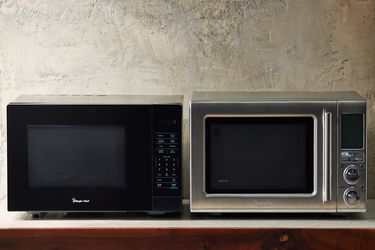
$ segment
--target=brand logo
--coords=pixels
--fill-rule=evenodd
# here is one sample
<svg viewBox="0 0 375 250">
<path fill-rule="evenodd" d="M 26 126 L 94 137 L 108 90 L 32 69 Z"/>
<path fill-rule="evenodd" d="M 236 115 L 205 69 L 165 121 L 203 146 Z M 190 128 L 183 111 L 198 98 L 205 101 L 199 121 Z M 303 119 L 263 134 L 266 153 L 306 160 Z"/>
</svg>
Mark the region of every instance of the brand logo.
<svg viewBox="0 0 375 250">
<path fill-rule="evenodd" d="M 216 181 L 219 183 L 229 183 L 229 180 L 227 179 L 220 179 Z"/>
<path fill-rule="evenodd" d="M 270 201 L 264 201 L 254 200 L 256 206 L 265 207 L 270 207 L 272 206 L 272 202 Z"/>
<path fill-rule="evenodd" d="M 72 197 L 72 203 L 90 203 L 90 200 L 86 199 L 77 199 L 74 197 Z"/>
</svg>

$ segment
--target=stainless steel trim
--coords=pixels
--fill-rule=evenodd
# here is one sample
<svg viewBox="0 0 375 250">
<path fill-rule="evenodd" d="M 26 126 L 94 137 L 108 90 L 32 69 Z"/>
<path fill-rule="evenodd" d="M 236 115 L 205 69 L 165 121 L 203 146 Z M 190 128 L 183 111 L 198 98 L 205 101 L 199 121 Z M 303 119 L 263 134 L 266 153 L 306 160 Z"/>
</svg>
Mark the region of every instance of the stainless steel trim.
<svg viewBox="0 0 375 250">
<path fill-rule="evenodd" d="M 205 213 L 331 213 L 336 213 L 336 209 L 328 209 L 314 208 L 310 209 L 306 208 L 300 209 L 294 209 L 272 208 L 265 208 L 243 209 L 218 209 L 214 208 L 204 209 L 196 209 L 192 208 L 190 212 Z M 351 209 L 350 212 L 366 212 L 364 211 L 358 211 L 363 209 Z M 352 210 L 356 210 L 357 211 L 352 211 Z"/>
<path fill-rule="evenodd" d="M 206 119 L 212 117 L 224 117 L 222 118 L 231 117 L 291 117 L 312 117 L 314 120 L 314 150 L 313 181 L 314 179 L 313 186 L 313 192 L 304 194 L 282 193 L 273 193 L 245 194 L 234 193 L 230 194 L 229 193 L 215 194 L 210 194 L 206 192 L 206 138 L 205 129 L 203 129 L 203 183 L 202 183 L 204 195 L 207 197 L 262 197 L 266 198 L 273 197 L 286 197 L 284 198 L 293 197 L 314 197 L 317 193 L 317 117 L 312 114 L 258 114 L 254 115 L 242 114 L 208 114 L 203 117 L 203 128 L 205 128 Z"/>
<path fill-rule="evenodd" d="M 357 92 L 353 91 L 348 92 L 340 91 L 335 92 L 331 91 L 269 91 L 265 92 L 259 91 L 255 91 L 229 92 L 231 91 L 219 92 L 215 91 L 211 92 L 203 92 L 197 91 L 192 93 L 192 100 L 194 103 L 205 102 L 227 103 L 229 101 L 237 103 L 250 100 L 261 101 L 289 101 L 289 100 L 301 102 L 302 101 L 306 101 L 310 102 L 315 101 L 319 101 L 317 102 L 344 100 L 347 102 L 358 101 L 362 101 L 363 99 Z"/>
<path fill-rule="evenodd" d="M 337 212 L 340 213 L 354 213 L 363 212 L 367 212 L 367 209 L 365 208 L 351 208 L 345 209 L 345 208 L 343 209 L 337 209 Z"/>
<path fill-rule="evenodd" d="M 331 161 L 332 153 L 331 149 L 332 141 L 332 113 L 328 112 L 327 113 L 325 109 L 323 112 L 323 202 L 326 202 L 331 200 L 331 196 L 332 171 L 332 166 Z"/>
<path fill-rule="evenodd" d="M 191 167 L 193 163 L 192 160 L 193 160 L 192 157 L 192 135 L 192 103 L 193 102 L 189 101 L 189 171 L 190 169 L 189 174 L 190 175 L 189 182 L 190 182 L 189 189 L 189 204 L 190 210 L 192 209 L 193 199 L 193 171 L 192 167 Z"/>
</svg>

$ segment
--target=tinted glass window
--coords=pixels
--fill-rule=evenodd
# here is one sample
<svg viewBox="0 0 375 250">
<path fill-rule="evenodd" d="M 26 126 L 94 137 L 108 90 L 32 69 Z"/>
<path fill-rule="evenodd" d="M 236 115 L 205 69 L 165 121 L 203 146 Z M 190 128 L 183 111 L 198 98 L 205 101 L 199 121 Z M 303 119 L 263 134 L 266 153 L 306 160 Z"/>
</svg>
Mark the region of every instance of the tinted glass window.
<svg viewBox="0 0 375 250">
<path fill-rule="evenodd" d="M 314 137 L 314 119 L 310 117 L 229 117 L 225 118 L 211 117 L 206 119 L 206 193 L 313 193 Z"/>
<path fill-rule="evenodd" d="M 80 187 L 119 188 L 125 188 L 125 126 L 92 126 L 30 125 L 27 126 L 28 144 L 28 167 L 29 187 L 34 188 L 44 188 L 59 187 L 63 188 Z"/>
<path fill-rule="evenodd" d="M 344 149 L 362 149 L 363 147 L 363 129 L 364 125 L 363 120 L 363 115 L 361 114 L 343 114 L 341 117 L 341 147 Z"/>
</svg>

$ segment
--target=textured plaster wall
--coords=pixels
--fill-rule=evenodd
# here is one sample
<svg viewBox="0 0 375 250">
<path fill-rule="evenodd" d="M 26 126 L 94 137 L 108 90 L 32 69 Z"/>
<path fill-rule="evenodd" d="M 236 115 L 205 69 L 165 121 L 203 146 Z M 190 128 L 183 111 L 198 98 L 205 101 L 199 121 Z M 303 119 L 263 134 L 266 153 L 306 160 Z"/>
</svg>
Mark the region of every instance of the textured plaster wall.
<svg viewBox="0 0 375 250">
<path fill-rule="evenodd" d="M 375 0 L 300 0 L 198 1 L 192 0 L 104 1 L 82 0 L 0 0 L 0 94 L 1 112 L 0 161 L 1 165 L 0 198 L 6 194 L 6 139 L 5 108 L 7 103 L 20 94 L 183 94 L 185 98 L 185 132 L 184 149 L 185 195 L 188 196 L 188 125 L 188 101 L 193 90 L 264 91 L 289 90 L 355 90 L 368 100 L 368 131 L 369 195 L 375 199 Z"/>
</svg>

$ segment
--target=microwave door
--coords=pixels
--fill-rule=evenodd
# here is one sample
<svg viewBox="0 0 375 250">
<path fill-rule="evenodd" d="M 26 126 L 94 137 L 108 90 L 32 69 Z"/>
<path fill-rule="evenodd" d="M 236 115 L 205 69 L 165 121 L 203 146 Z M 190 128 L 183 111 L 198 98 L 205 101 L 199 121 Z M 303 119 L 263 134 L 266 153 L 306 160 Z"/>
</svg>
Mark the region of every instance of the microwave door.
<svg viewBox="0 0 375 250">
<path fill-rule="evenodd" d="M 287 196 L 310 197 L 315 195 L 314 174 L 314 117 L 304 116 L 294 117 L 290 116 L 260 117 L 252 116 L 240 117 L 206 117 L 206 124 L 206 187 L 205 185 L 207 195 L 225 194 L 234 195 L 232 194 L 245 195 L 250 194 L 254 195 Z"/>
<path fill-rule="evenodd" d="M 192 127 L 193 133 L 192 154 L 192 188 L 193 198 L 192 211 L 205 210 L 224 211 L 308 211 L 336 211 L 336 192 L 333 188 L 336 184 L 336 157 L 333 153 L 336 148 L 336 127 L 331 126 L 336 123 L 336 102 L 316 103 L 302 103 L 298 105 L 280 102 L 268 105 L 266 112 L 263 104 L 225 104 L 225 113 L 220 111 L 219 106 L 191 107 L 194 114 Z M 204 158 L 199 158 L 200 145 L 195 138 L 199 138 L 201 131 L 203 139 Z M 194 129 L 196 120 L 200 115 L 203 122 L 203 129 Z M 203 192 L 196 189 L 198 182 L 203 183 Z M 198 165 L 202 165 L 202 177 L 199 177 Z M 194 208 L 195 204 L 199 204 L 196 210 Z M 199 112 L 194 112 L 195 107 Z"/>
</svg>

